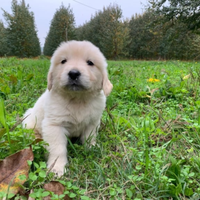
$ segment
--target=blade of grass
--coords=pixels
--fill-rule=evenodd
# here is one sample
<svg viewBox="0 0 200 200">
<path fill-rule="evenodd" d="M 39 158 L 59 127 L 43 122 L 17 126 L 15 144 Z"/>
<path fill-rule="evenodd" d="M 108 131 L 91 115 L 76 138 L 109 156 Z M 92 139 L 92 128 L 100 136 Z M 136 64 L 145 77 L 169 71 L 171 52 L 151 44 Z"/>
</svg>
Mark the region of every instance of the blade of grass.
<svg viewBox="0 0 200 200">
<path fill-rule="evenodd" d="M 6 122 L 6 118 L 5 107 L 3 99 L 0 99 L 0 122 L 5 129 L 6 129 L 7 137 L 8 142 L 9 142 L 11 153 L 13 153 L 11 142 L 9 128 Z"/>
</svg>

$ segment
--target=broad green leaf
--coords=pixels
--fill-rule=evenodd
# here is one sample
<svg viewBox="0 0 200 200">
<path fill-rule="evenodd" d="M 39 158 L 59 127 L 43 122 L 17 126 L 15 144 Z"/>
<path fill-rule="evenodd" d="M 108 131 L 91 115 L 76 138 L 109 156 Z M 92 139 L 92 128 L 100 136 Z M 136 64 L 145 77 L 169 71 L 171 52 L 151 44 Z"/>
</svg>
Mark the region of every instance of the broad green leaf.
<svg viewBox="0 0 200 200">
<path fill-rule="evenodd" d="M 4 126 L 2 127 L 6 128 L 6 121 L 5 110 L 4 103 L 3 99 L 0 98 L 0 123 Z"/>
</svg>

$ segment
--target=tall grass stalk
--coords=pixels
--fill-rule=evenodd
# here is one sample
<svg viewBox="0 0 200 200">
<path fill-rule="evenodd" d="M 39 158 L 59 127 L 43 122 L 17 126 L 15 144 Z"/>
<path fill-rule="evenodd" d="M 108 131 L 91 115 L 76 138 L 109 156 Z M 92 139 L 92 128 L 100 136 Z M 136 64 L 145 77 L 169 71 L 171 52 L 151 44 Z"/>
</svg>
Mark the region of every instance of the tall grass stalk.
<svg viewBox="0 0 200 200">
<path fill-rule="evenodd" d="M 13 153 L 11 141 L 10 135 L 9 128 L 6 121 L 6 114 L 5 109 L 4 100 L 0 98 L 0 122 L 5 130 L 6 130 L 7 138 L 10 148 L 11 153 Z"/>
</svg>

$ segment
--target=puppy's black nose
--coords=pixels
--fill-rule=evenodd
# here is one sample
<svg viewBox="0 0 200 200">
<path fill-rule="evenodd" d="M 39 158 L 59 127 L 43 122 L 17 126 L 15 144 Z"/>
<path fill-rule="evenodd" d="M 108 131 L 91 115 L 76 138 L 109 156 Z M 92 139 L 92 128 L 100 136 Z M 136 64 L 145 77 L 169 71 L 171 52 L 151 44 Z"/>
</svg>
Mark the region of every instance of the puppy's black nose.
<svg viewBox="0 0 200 200">
<path fill-rule="evenodd" d="M 78 70 L 71 70 L 71 72 L 70 70 L 68 74 L 69 76 L 72 80 L 76 80 L 81 74 Z"/>
</svg>

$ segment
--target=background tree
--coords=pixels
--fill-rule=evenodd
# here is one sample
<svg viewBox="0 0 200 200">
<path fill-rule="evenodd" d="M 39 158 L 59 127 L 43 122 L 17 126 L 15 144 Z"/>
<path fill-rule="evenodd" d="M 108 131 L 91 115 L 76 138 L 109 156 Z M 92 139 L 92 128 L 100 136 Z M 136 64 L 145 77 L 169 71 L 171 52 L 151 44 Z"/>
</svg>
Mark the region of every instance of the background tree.
<svg viewBox="0 0 200 200">
<path fill-rule="evenodd" d="M 153 16 L 150 12 L 147 12 L 141 15 L 136 15 L 132 17 L 129 23 L 130 33 L 129 38 L 130 36 L 131 42 L 129 48 L 129 53 L 132 58 L 141 59 L 146 59 L 154 57 L 157 52 L 159 38 L 157 37 L 158 33 L 155 29 L 156 28 L 152 29 L 149 25 L 152 20 Z"/>
<path fill-rule="evenodd" d="M 161 57 L 167 59 L 178 59 L 183 60 L 194 59 L 195 55 L 196 48 L 193 44 L 193 40 L 195 36 L 196 35 L 188 31 L 187 26 L 183 23 L 180 22 L 175 24 L 176 25 L 171 25 L 171 22 L 169 22 L 164 24 L 162 32 L 162 37 L 160 41 L 160 49 L 159 47 Z"/>
<path fill-rule="evenodd" d="M 73 13 L 69 5 L 66 9 L 63 4 L 61 6 L 56 12 L 51 22 L 50 29 L 46 38 L 44 46 L 44 55 L 46 55 L 51 56 L 60 43 L 64 41 L 74 39 L 75 37 L 75 21 Z"/>
<path fill-rule="evenodd" d="M 0 21 L 0 56 L 2 56 L 6 55 L 7 51 L 8 51 L 6 43 L 6 30 L 2 21 Z"/>
<path fill-rule="evenodd" d="M 125 39 L 128 31 L 127 27 L 125 27 L 121 19 L 122 17 L 122 11 L 120 7 L 116 4 L 112 5 L 111 5 L 106 8 L 104 8 L 102 12 L 99 12 L 100 23 L 99 36 L 99 43 L 102 50 L 106 56 L 106 57 L 110 58 L 115 59 L 120 56 L 123 50 L 124 46 L 124 37 Z"/>
<path fill-rule="evenodd" d="M 91 18 L 91 20 L 76 30 L 78 39 L 81 40 L 88 40 L 92 42 L 101 49 L 101 50 L 107 58 L 113 58 L 115 59 L 121 55 L 124 55 L 125 42 L 128 38 L 128 34 L 129 30 L 127 25 L 122 20 L 122 11 L 120 7 L 116 4 L 106 7 L 108 8 L 103 8 L 103 11 L 98 11 L 95 15 L 95 16 Z"/>
<path fill-rule="evenodd" d="M 171 21 L 167 21 L 164 23 L 159 23 L 165 20 L 163 15 L 156 14 L 151 10 L 147 10 L 144 14 L 140 15 L 136 15 L 132 17 L 129 24 L 130 30 L 130 36 L 131 42 L 129 48 L 129 53 L 132 58 L 139 59 L 192 59 L 197 58 L 197 46 L 195 46 L 193 40 L 199 41 L 195 34 L 190 31 L 188 31 L 187 27 L 184 23 L 178 22 L 175 23 Z"/>
<path fill-rule="evenodd" d="M 199 0 L 153 0 L 149 0 L 150 7 L 156 12 L 159 14 L 163 15 L 166 17 L 164 19 L 168 21 L 172 20 L 173 21 L 178 21 L 183 23 L 187 26 L 189 30 L 196 31 L 200 28 L 200 4 Z"/>
<path fill-rule="evenodd" d="M 37 56 L 41 54 L 39 39 L 38 40 L 34 19 L 34 15 L 33 13 L 29 11 L 29 6 L 25 4 L 25 1 L 23 0 L 18 4 L 17 0 L 13 0 L 12 3 L 11 10 L 12 8 L 12 14 L 7 13 L 4 9 L 4 17 L 8 25 L 7 29 L 6 30 L 6 42 L 8 47 L 8 51 L 7 54 L 13 56 L 26 57 Z"/>
</svg>

